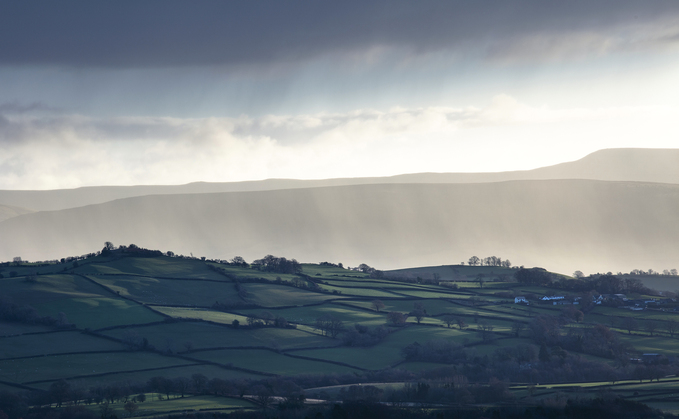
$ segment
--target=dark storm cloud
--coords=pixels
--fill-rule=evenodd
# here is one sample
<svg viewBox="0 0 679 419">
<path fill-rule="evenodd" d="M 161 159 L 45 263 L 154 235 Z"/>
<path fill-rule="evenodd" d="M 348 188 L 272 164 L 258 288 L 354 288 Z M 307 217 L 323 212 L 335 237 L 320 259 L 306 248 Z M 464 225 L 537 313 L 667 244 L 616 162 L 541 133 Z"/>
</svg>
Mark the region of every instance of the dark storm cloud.
<svg viewBox="0 0 679 419">
<path fill-rule="evenodd" d="M 417 52 L 464 47 L 485 48 L 516 38 L 538 34 L 556 35 L 573 31 L 606 31 L 619 25 L 648 24 L 658 19 L 679 15 L 679 2 L 672 0 L 648 0 L 644 1 L 614 0 L 547 1 L 543 0 L 407 1 L 396 0 L 360 1 L 183 1 L 166 0 L 150 1 L 50 1 L 5 1 L 0 4 L 0 65 L 52 65 L 136 68 L 161 66 L 258 64 L 305 59 L 327 53 L 362 51 L 374 46 L 401 47 Z"/>
<path fill-rule="evenodd" d="M 22 103 L 17 101 L 12 101 L 14 102 L 0 103 L 0 116 L 3 114 L 20 114 L 34 112 L 56 112 L 60 109 L 53 107 L 49 106 L 41 102 L 34 102 L 27 104 Z"/>
</svg>

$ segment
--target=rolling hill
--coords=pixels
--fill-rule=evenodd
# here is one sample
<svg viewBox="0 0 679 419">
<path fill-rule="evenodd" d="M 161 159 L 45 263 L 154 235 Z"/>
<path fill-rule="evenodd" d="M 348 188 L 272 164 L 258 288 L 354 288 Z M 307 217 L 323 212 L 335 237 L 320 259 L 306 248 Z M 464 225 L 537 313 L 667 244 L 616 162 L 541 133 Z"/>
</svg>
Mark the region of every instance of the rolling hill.
<svg viewBox="0 0 679 419">
<path fill-rule="evenodd" d="M 652 183 L 579 180 L 546 180 L 469 184 L 381 184 L 248 192 L 143 196 L 59 211 L 46 211 L 18 216 L 0 223 L 0 261 L 20 256 L 28 260 L 42 260 L 87 253 L 109 241 L 189 254 L 225 259 L 240 255 L 249 260 L 267 255 L 293 256 L 305 261 L 329 260 L 351 266 L 370 260 L 380 269 L 458 263 L 473 255 L 482 257 L 494 255 L 521 265 L 538 266 L 565 273 L 578 269 L 587 272 L 623 271 L 640 268 L 669 269 L 679 265 L 679 185 Z"/>
<path fill-rule="evenodd" d="M 580 179 L 618 181 L 635 181 L 679 184 L 679 149 L 608 149 L 595 152 L 579 160 L 533 170 L 491 173 L 428 173 L 408 174 L 389 177 L 325 179 L 320 180 L 270 179 L 259 181 L 216 183 L 199 182 L 182 185 L 95 186 L 73 189 L 28 191 L 22 190 L 0 190 L 0 204 L 16 206 L 39 211 L 51 211 L 107 202 L 113 200 L 139 196 L 163 194 L 187 194 L 254 191 L 352 185 L 405 183 L 475 183 L 498 182 L 513 180 Z"/>
<path fill-rule="evenodd" d="M 578 403 L 605 394 L 645 403 L 667 410 L 676 410 L 677 364 L 676 360 L 677 302 L 666 297 L 632 312 L 615 297 L 600 305 L 580 291 L 608 285 L 599 278 L 575 280 L 539 270 L 451 265 L 439 268 L 455 273 L 455 279 L 432 280 L 432 268 L 412 267 L 425 279 L 387 278 L 330 264 L 300 264 L 294 273 L 263 266 L 237 266 L 217 261 L 165 256 L 153 250 L 122 248 L 79 259 L 40 265 L 10 262 L 0 265 L 0 412 L 7 418 L 79 417 L 126 416 L 162 417 L 166 414 L 206 409 L 205 418 L 242 410 L 255 410 L 296 400 L 301 403 L 277 408 L 300 410 L 305 399 L 315 399 L 311 407 L 333 409 L 334 400 L 343 400 L 345 407 L 355 400 L 412 402 L 438 409 L 486 409 L 512 402 L 526 408 L 567 397 Z M 561 293 L 563 306 L 540 300 L 540 296 Z M 647 300 L 652 296 L 636 294 L 621 282 L 616 290 L 628 292 L 628 297 Z M 407 390 L 420 382 L 432 391 L 415 393 Z M 525 296 L 530 304 L 516 304 L 513 296 Z M 474 280 L 483 273 L 486 283 Z"/>
</svg>

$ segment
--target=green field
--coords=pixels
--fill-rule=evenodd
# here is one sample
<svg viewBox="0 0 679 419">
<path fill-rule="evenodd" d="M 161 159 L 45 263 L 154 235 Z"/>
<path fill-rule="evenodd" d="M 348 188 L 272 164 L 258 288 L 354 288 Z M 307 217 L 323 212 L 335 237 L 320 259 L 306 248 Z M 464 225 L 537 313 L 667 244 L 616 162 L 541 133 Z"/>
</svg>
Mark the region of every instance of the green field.
<svg viewBox="0 0 679 419">
<path fill-rule="evenodd" d="M 240 299 L 233 283 L 183 279 L 179 280 L 165 280 L 147 277 L 133 276 L 105 276 L 90 276 L 90 278 L 123 296 L 132 298 L 143 303 L 163 305 L 178 305 L 208 307 L 218 301 L 222 302 Z"/>
<path fill-rule="evenodd" d="M 597 323 L 610 327 L 616 341 L 631 345 L 627 358 L 643 353 L 660 353 L 673 360 L 679 353 L 679 332 L 672 338 L 664 327 L 679 316 L 676 312 L 647 310 L 639 313 L 615 307 L 595 306 L 585 312 L 583 322 L 575 324 L 561 316 L 566 307 L 545 304 L 519 305 L 500 293 L 547 295 L 560 290 L 508 282 L 486 282 L 482 288 L 473 279 L 482 272 L 487 280 L 514 273 L 513 269 L 460 266 L 425 267 L 399 272 L 428 280 L 435 273 L 458 281 L 459 289 L 428 284 L 371 278 L 366 274 L 330 266 L 303 264 L 303 275 L 281 274 L 193 259 L 161 257 L 96 257 L 80 262 L 74 270 L 72 263 L 42 266 L 44 274 L 30 280 L 21 275 L 0 279 L 4 307 L 29 305 L 37 311 L 38 318 L 0 322 L 0 382 L 0 390 L 13 391 L 12 382 L 48 391 L 57 380 L 64 379 L 73 387 L 87 391 L 92 387 L 144 385 L 153 377 L 188 378 L 198 374 L 209 380 L 231 380 L 231 394 L 236 382 L 257 382 L 276 389 L 275 380 L 322 376 L 357 382 L 375 376 L 396 376 L 402 381 L 374 383 L 380 388 L 403 388 L 403 376 L 418 380 L 443 375 L 476 374 L 515 348 L 534 353 L 527 367 L 513 360 L 502 368 L 523 379 L 511 384 L 516 399 L 546 400 L 561 390 L 590 396 L 574 387 L 605 389 L 611 382 L 549 384 L 530 397 L 526 383 L 533 379 L 559 382 L 559 377 L 546 380 L 538 375 L 518 374 L 540 364 L 537 354 L 541 348 L 529 326 L 544 315 L 559 318 L 562 336 L 592 333 Z M 148 401 L 139 405 L 138 415 L 189 410 L 254 408 L 249 401 L 209 396 L 196 391 L 190 397 Z M 677 381 L 649 382 L 647 377 L 615 384 L 612 391 L 671 410 L 667 393 Z M 405 358 L 404 347 L 425 347 L 431 341 L 462 345 L 466 361 L 451 365 L 431 362 L 432 358 Z M 634 374 L 635 366 L 627 360 L 568 347 L 566 361 Z M 384 339 L 347 346 L 348 337 L 376 330 L 389 330 Z M 427 312 L 418 325 L 413 314 L 401 325 L 392 324 L 389 312 L 410 314 L 418 307 Z M 290 326 L 248 326 L 248 318 L 284 318 Z M 316 323 L 330 318 L 342 325 L 334 338 Z M 630 336 L 622 327 L 623 320 L 632 315 L 639 324 Z M 455 322 L 448 328 L 443 319 L 447 314 L 464 321 L 467 327 L 461 330 Z M 547 344 L 547 359 L 556 360 L 561 349 Z M 64 317 L 72 324 L 59 326 L 45 316 Z M 679 373 L 673 361 L 667 361 L 666 376 Z M 659 324 L 652 337 L 644 325 L 651 320 Z M 524 327 L 515 338 L 512 325 L 519 321 Z M 378 312 L 372 302 L 378 298 L 384 305 Z M 31 273 L 29 265 L 15 268 L 22 273 Z M 311 290 L 313 280 L 324 291 Z M 122 413 L 119 401 L 111 406 Z M 487 385 L 489 377 L 476 385 Z"/>
<path fill-rule="evenodd" d="M 329 346 L 334 344 L 327 339 L 317 335 L 294 329 L 265 328 L 253 329 L 236 329 L 205 323 L 183 322 L 125 329 L 116 329 L 104 332 L 106 335 L 121 339 L 128 338 L 140 339 L 147 338 L 150 344 L 163 349 L 169 346 L 175 352 L 186 351 L 186 344 L 190 343 L 191 349 L 198 349 L 249 346 L 276 347 L 284 349 L 324 346 Z"/>
<path fill-rule="evenodd" d="M 155 414 L 168 413 L 182 413 L 196 411 L 225 411 L 254 409 L 258 406 L 250 401 L 234 398 L 222 397 L 199 395 L 201 396 L 173 397 L 169 399 L 159 400 L 159 396 L 163 397 L 165 396 L 154 393 L 146 394 L 146 401 L 142 403 L 137 403 L 137 409 L 134 416 L 147 416 Z M 119 417 L 127 417 L 128 413 L 124 409 L 124 403 L 114 403 L 109 405 L 115 415 Z M 90 406 L 94 412 L 99 413 L 100 409 L 98 406 Z"/>
<path fill-rule="evenodd" d="M 155 368 L 169 367 L 194 363 L 189 361 L 157 355 L 152 353 L 134 352 L 126 352 L 122 353 L 100 353 L 69 355 L 55 355 L 23 359 L 5 360 L 0 360 L 0 380 L 25 384 L 62 379 L 76 378 L 82 376 L 91 376 L 104 373 L 125 372 Z"/>
<path fill-rule="evenodd" d="M 0 340 L 0 359 L 40 355 L 79 352 L 85 348 L 89 351 L 96 351 L 123 350 L 127 347 L 121 343 L 84 334 L 78 331 L 64 331 L 56 333 L 36 334 L 26 335 L 4 338 Z"/>
<path fill-rule="evenodd" d="M 192 358 L 214 362 L 225 365 L 231 365 L 251 370 L 276 374 L 287 375 L 345 373 L 355 371 L 359 371 L 353 368 L 325 362 L 294 358 L 266 350 L 217 350 L 198 352 L 190 355 Z"/>
</svg>

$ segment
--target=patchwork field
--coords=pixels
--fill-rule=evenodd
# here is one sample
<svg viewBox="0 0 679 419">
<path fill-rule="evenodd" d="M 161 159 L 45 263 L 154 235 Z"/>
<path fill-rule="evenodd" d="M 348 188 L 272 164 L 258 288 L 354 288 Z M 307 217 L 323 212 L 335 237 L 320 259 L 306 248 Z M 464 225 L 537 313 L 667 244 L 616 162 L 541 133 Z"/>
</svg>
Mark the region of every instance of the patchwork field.
<svg viewBox="0 0 679 419">
<path fill-rule="evenodd" d="M 679 318 L 673 310 L 634 312 L 614 307 L 592 306 L 580 321 L 565 320 L 565 308 L 546 304 L 516 305 L 510 295 L 555 294 L 557 289 L 513 282 L 493 282 L 489 279 L 505 279 L 515 270 L 465 266 L 435 267 L 443 284 L 417 282 L 433 272 L 430 268 L 405 270 L 378 277 L 329 265 L 304 264 L 300 274 L 278 273 L 208 261 L 167 257 L 93 256 L 77 263 L 69 262 L 37 267 L 25 263 L 10 267 L 14 275 L 1 279 L 3 320 L 0 324 L 0 391 L 18 391 L 20 387 L 51 391 L 63 379 L 77 390 L 114 385 L 134 386 L 162 378 L 170 380 L 257 380 L 287 377 L 368 377 L 392 374 L 399 377 L 437 377 L 458 368 L 443 356 L 453 351 L 475 365 L 499 361 L 519 347 L 536 363 L 540 349 L 534 325 L 541 316 L 561 319 L 561 336 L 591 332 L 597 324 L 606 326 L 620 343 L 626 344 L 633 358 L 650 352 L 671 360 L 679 354 L 679 333 L 666 328 Z M 138 415 L 198 409 L 230 410 L 256 407 L 251 401 L 197 393 L 181 399 L 173 389 L 174 398 L 139 403 Z M 669 395 L 658 395 L 663 383 L 671 387 L 675 381 L 649 382 L 647 378 L 614 387 L 634 400 L 647 400 L 671 411 Z M 563 355 L 582 363 L 597 363 L 607 368 L 627 368 L 603 352 L 558 352 L 562 349 L 549 344 L 553 359 Z M 529 397 L 527 388 L 515 383 L 510 390 L 519 398 Z M 631 334 L 622 325 L 631 316 L 638 322 Z M 556 389 L 541 386 L 541 397 L 549 399 Z M 379 388 L 403 387 L 403 383 L 383 382 Z M 490 280 L 481 285 L 474 279 L 481 272 Z M 458 284 L 457 289 L 447 286 L 445 273 Z M 110 405 L 115 412 L 123 412 L 119 401 Z M 650 321 L 657 322 L 653 331 L 644 326 Z M 424 351 L 411 356 L 406 349 Z M 430 353 L 445 347 L 446 353 Z"/>
</svg>

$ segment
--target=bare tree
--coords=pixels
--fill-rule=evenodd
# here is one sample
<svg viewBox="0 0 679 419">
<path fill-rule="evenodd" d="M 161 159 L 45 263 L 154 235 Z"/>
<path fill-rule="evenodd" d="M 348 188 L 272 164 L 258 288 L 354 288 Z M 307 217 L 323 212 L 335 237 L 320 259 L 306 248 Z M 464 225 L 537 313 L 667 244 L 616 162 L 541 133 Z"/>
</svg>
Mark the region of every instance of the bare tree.
<svg viewBox="0 0 679 419">
<path fill-rule="evenodd" d="M 525 324 L 522 322 L 518 321 L 514 321 L 511 326 L 511 329 L 517 338 L 518 337 L 521 331 L 525 328 Z"/>
<path fill-rule="evenodd" d="M 622 328 L 628 330 L 628 334 L 631 334 L 631 330 L 636 330 L 638 326 L 637 321 L 632 317 L 624 317 L 622 321 Z"/>
<path fill-rule="evenodd" d="M 442 321 L 446 324 L 449 329 L 453 323 L 454 324 L 456 321 L 456 317 L 452 315 L 448 314 L 448 315 L 443 316 Z"/>
<path fill-rule="evenodd" d="M 646 322 L 644 327 L 646 331 L 650 333 L 651 336 L 654 336 L 654 332 L 657 330 L 658 326 L 657 322 L 651 320 Z"/>
<path fill-rule="evenodd" d="M 672 319 L 668 319 L 665 324 L 665 328 L 672 338 L 674 335 L 678 330 L 679 325 L 676 320 Z"/>
<path fill-rule="evenodd" d="M 381 300 L 377 299 L 376 299 L 371 302 L 372 307 L 378 312 L 385 307 L 385 305 Z"/>
<path fill-rule="evenodd" d="M 414 309 L 410 314 L 414 316 L 418 324 L 420 324 L 421 321 L 426 315 L 425 311 L 421 309 Z"/>
<path fill-rule="evenodd" d="M 315 329 L 320 331 L 325 336 L 329 336 L 334 338 L 340 333 L 344 330 L 344 325 L 342 321 L 338 318 L 334 316 L 328 315 L 330 316 L 325 316 L 316 319 L 315 325 Z"/>
</svg>

